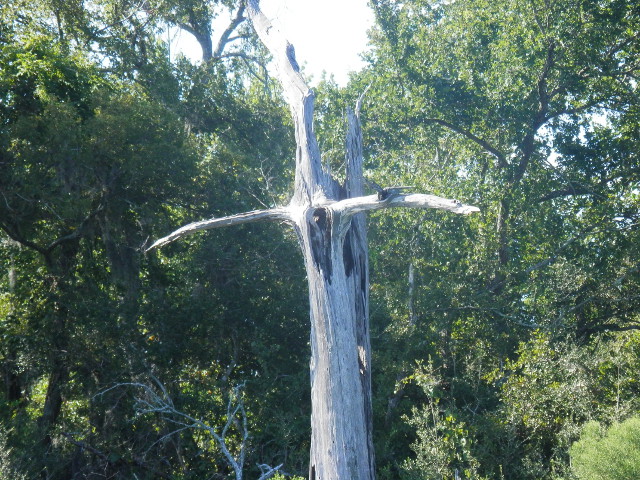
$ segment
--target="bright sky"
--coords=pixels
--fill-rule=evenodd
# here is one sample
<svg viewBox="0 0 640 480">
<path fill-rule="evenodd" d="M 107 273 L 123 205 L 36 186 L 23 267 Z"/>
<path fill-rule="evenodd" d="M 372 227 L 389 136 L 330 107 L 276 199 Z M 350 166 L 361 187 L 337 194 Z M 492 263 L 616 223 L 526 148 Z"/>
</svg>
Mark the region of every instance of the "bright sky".
<svg viewBox="0 0 640 480">
<path fill-rule="evenodd" d="M 360 70 L 364 65 L 360 58 L 360 54 L 367 49 L 367 30 L 373 25 L 373 13 L 367 5 L 367 0 L 261 0 L 261 6 L 263 11 L 294 46 L 297 60 L 307 74 L 312 76 L 311 84 L 316 85 L 324 71 L 333 76 L 337 83 L 342 86 L 346 85 L 349 72 Z M 201 58 L 201 49 L 193 37 L 186 32 L 173 32 L 174 45 L 187 56 L 196 59 Z"/>
<path fill-rule="evenodd" d="M 346 85 L 349 72 L 360 70 L 364 65 L 360 58 L 360 54 L 367 49 L 367 30 L 373 25 L 373 13 L 367 5 L 367 0 L 261 0 L 261 6 L 264 13 L 274 22 L 289 41 L 294 45 L 298 62 L 308 74 L 312 75 L 314 84 L 320 80 L 323 71 L 334 75 L 335 80 L 342 86 Z"/>
</svg>

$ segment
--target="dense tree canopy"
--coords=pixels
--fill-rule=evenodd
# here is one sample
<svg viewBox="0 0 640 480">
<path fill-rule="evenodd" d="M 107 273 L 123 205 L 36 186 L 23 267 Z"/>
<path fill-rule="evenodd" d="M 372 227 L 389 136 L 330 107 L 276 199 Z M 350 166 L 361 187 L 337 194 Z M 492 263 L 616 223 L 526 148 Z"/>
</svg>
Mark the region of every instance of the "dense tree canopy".
<svg viewBox="0 0 640 480">
<path fill-rule="evenodd" d="M 143 402 L 158 398 L 220 432 L 230 418 L 229 405 L 242 405 L 224 438 L 232 457 L 245 453 L 245 477 L 257 479 L 266 467 L 283 464 L 282 473 L 304 475 L 309 454 L 308 310 L 302 261 L 293 240 L 273 225 L 250 225 L 190 238 L 148 255 L 142 253 L 149 241 L 188 221 L 281 204 L 291 195 L 294 143 L 291 122 L 240 3 L 229 1 L 8 1 L 0 11 L 0 478 L 235 478 L 232 466 L 208 430 L 183 428 L 174 416 L 145 410 Z M 316 130 L 325 159 L 339 177 L 343 168 L 344 113 L 366 89 L 362 107 L 366 176 L 382 185 L 402 185 L 479 205 L 482 214 L 470 219 L 421 211 L 392 210 L 370 216 L 374 430 L 379 478 L 572 479 L 570 454 L 576 458 L 597 442 L 616 441 L 639 409 L 640 275 L 640 106 L 638 102 L 640 7 L 629 1 L 371 1 L 376 18 L 367 65 L 344 90 L 327 81 L 318 87 Z M 202 62 L 171 55 L 170 32 L 180 27 L 202 45 Z M 591 420 L 612 428 L 599 437 Z M 250 438 L 243 444 L 242 411 Z M 577 474 L 596 468 L 583 460 Z M 230 19 L 216 30 L 214 18 Z"/>
<path fill-rule="evenodd" d="M 378 348 L 393 355 L 380 362 L 397 372 L 395 394 L 389 394 L 388 408 L 392 411 L 409 392 L 404 383 L 416 360 L 433 362 L 438 386 L 426 405 L 438 405 L 443 417 L 429 420 L 434 429 L 455 410 L 452 422 L 463 422 L 476 444 L 471 450 L 479 464 L 477 475 L 493 478 L 544 478 L 564 475 L 567 443 L 576 438 L 575 425 L 596 414 L 592 406 L 605 400 L 569 387 L 575 380 L 558 366 L 568 361 L 573 342 L 587 350 L 617 337 L 612 334 L 638 328 L 638 157 L 637 116 L 638 33 L 640 11 L 629 2 L 372 2 L 378 24 L 372 33 L 372 69 L 354 78 L 354 85 L 371 85 L 364 123 L 372 175 L 400 184 L 419 183 L 437 194 L 464 195 L 481 207 L 482 216 L 466 223 L 453 218 L 446 222 L 434 217 L 381 218 L 371 226 L 381 244 L 373 253 L 380 270 L 380 299 L 390 320 L 384 329 L 400 342 L 387 350 L 386 340 Z M 545 338 L 545 355 L 532 351 L 540 334 Z M 584 359 L 572 369 L 599 368 Z M 563 386 L 543 393 L 540 388 L 560 382 Z M 526 373 L 524 383 L 513 384 L 520 372 Z M 529 404 L 549 395 L 553 397 L 536 406 Z M 395 458 L 396 441 L 391 441 L 389 454 Z M 419 448 L 432 448 L 420 437 Z M 527 394 L 520 391 L 525 384 L 534 390 Z M 397 221 L 404 221 L 407 231 L 397 228 Z"/>
</svg>

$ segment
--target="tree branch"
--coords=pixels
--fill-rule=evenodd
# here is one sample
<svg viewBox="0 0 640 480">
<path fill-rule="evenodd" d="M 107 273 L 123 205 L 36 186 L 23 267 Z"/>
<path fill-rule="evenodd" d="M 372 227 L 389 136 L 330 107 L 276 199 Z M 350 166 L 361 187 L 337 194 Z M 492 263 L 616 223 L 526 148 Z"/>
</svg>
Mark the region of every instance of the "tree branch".
<svg viewBox="0 0 640 480">
<path fill-rule="evenodd" d="M 201 25 L 197 25 L 194 23 L 190 24 L 183 22 L 177 22 L 178 27 L 194 36 L 196 40 L 199 44 L 202 50 L 202 59 L 205 63 L 210 61 L 213 57 L 213 49 L 210 32 L 208 31 L 202 32 L 198 30 L 198 27 L 202 27 Z"/>
<path fill-rule="evenodd" d="M 99 393 L 99 395 L 103 395 L 112 390 L 124 387 L 134 387 L 140 389 L 145 395 L 136 398 L 136 414 L 141 415 L 151 413 L 162 414 L 162 418 L 181 427 L 161 437 L 152 446 L 175 434 L 188 429 L 201 430 L 207 432 L 215 441 L 230 467 L 234 470 L 236 480 L 241 480 L 243 476 L 243 470 L 249 436 L 248 421 L 241 392 L 244 383 L 240 384 L 233 388 L 229 396 L 226 413 L 226 421 L 219 433 L 216 428 L 176 408 L 165 387 L 158 379 L 152 376 L 152 379 L 161 393 L 160 394 L 149 384 L 134 382 L 119 383 Z M 241 438 L 236 457 L 229 449 L 227 442 L 227 435 L 231 426 L 234 426 Z M 281 469 L 282 464 L 272 468 L 267 465 L 260 465 L 262 473 L 258 480 L 265 480 L 271 477 Z"/>
<path fill-rule="evenodd" d="M 245 19 L 244 14 L 245 6 L 242 1 L 234 18 L 222 34 L 215 49 L 213 53 L 213 58 L 220 58 L 225 47 L 232 39 L 230 37 L 233 32 Z"/>
<path fill-rule="evenodd" d="M 525 276 L 529 274 L 536 270 L 547 267 L 547 266 L 553 264 L 557 260 L 559 256 L 565 249 L 576 241 L 582 239 L 585 235 L 589 233 L 596 227 L 592 226 L 583 231 L 571 237 L 562 244 L 554 251 L 552 255 L 546 258 L 527 268 L 524 272 Z"/>
<path fill-rule="evenodd" d="M 82 450 L 85 450 L 98 457 L 105 462 L 109 464 L 114 464 L 114 463 L 107 454 L 86 443 L 75 439 L 75 437 L 70 433 L 66 432 L 62 432 L 62 435 L 67 438 L 68 441 Z M 128 460 L 120 458 L 118 461 L 142 468 L 161 478 L 172 480 L 174 477 L 163 472 L 161 472 L 152 467 L 145 462 L 134 458 L 132 460 Z"/>
<path fill-rule="evenodd" d="M 394 207 L 402 207 L 446 210 L 454 213 L 466 215 L 481 211 L 478 207 L 466 205 L 455 199 L 449 199 L 427 194 L 397 194 L 386 199 L 380 200 L 378 195 L 372 195 L 346 199 L 329 205 L 332 210 L 342 214 L 345 217 L 350 217 L 355 214 L 360 212 L 372 210 L 377 210 Z"/>
<path fill-rule="evenodd" d="M 66 242 L 75 240 L 82 237 L 85 233 L 88 227 L 90 222 L 100 213 L 104 210 L 105 206 L 102 202 L 96 209 L 91 212 L 84 218 L 80 224 L 73 232 L 69 234 L 59 238 L 51 243 L 46 249 L 49 253 L 55 248 L 61 244 Z"/>
<path fill-rule="evenodd" d="M 423 122 L 435 123 L 445 127 L 468 138 L 470 140 L 476 143 L 486 151 L 495 157 L 498 161 L 500 167 L 506 166 L 506 158 L 504 154 L 485 140 L 475 135 L 469 131 L 457 125 L 445 120 L 436 118 L 425 118 Z"/>
<path fill-rule="evenodd" d="M 521 157 L 517 167 L 509 180 L 507 189 L 521 181 L 525 174 L 534 152 L 536 135 L 540 128 L 548 121 L 549 103 L 551 96 L 549 93 L 548 80 L 555 63 L 555 43 L 551 42 L 548 46 L 544 66 L 537 83 L 535 91 L 538 97 L 538 109 L 531 123 L 529 130 L 524 137 L 518 147 L 521 152 Z"/>
<path fill-rule="evenodd" d="M 268 51 L 272 54 L 285 99 L 291 110 L 295 125 L 296 148 L 296 160 L 294 197 L 291 203 L 295 205 L 311 204 L 325 199 L 338 197 L 339 186 L 322 167 L 321 156 L 313 128 L 314 93 L 305 82 L 296 59 L 294 48 L 263 13 L 260 8 L 258 0 L 247 0 L 247 14 L 251 21 L 258 36 Z"/>
<path fill-rule="evenodd" d="M 533 202 L 540 203 L 557 198 L 564 197 L 582 195 L 587 195 L 595 193 L 592 190 L 585 187 L 569 187 L 569 188 L 557 190 L 552 191 L 540 197 Z"/>
<path fill-rule="evenodd" d="M 279 465 L 275 467 L 271 467 L 267 465 L 261 464 L 257 465 L 261 469 L 262 473 L 258 480 L 266 480 L 272 477 L 281 470 L 283 464 L 279 464 Z"/>
<path fill-rule="evenodd" d="M 25 238 L 21 233 L 18 226 L 12 222 L 0 221 L 0 230 L 4 231 L 10 238 L 26 247 L 35 251 L 46 257 L 50 255 L 55 248 L 64 243 L 82 238 L 85 234 L 90 223 L 98 214 L 104 210 L 104 205 L 102 202 L 96 209 L 89 213 L 71 233 L 58 238 L 45 247 L 42 246 Z"/>
<path fill-rule="evenodd" d="M 288 208 L 275 208 L 268 210 L 256 210 L 233 215 L 195 222 L 186 225 L 176 230 L 170 234 L 158 240 L 144 250 L 147 252 L 155 248 L 159 248 L 185 236 L 199 231 L 261 221 L 280 221 L 291 222 L 292 219 Z"/>
<path fill-rule="evenodd" d="M 4 231 L 7 236 L 14 241 L 20 244 L 41 254 L 46 257 L 49 253 L 49 250 L 45 247 L 43 247 L 25 238 L 19 231 L 19 227 L 12 222 L 10 223 L 0 220 L 0 230 Z"/>
</svg>

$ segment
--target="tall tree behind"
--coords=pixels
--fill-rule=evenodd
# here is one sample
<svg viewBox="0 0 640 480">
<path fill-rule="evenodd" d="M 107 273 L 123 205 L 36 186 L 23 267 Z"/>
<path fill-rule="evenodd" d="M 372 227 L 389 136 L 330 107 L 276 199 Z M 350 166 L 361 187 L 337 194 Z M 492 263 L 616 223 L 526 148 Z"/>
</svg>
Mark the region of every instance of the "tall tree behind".
<svg viewBox="0 0 640 480">
<path fill-rule="evenodd" d="M 370 154 L 380 158 L 391 145 L 400 155 L 408 155 L 402 144 L 419 142 L 427 151 L 414 160 L 447 165 L 448 178 L 437 175 L 425 180 L 438 193 L 449 190 L 452 181 L 467 186 L 483 205 L 487 237 L 482 270 L 488 277 L 484 295 L 469 297 L 470 304 L 486 309 L 481 299 L 501 298 L 515 322 L 533 325 L 547 323 L 572 329 L 579 335 L 588 335 L 603 329 L 626 328 L 636 305 L 628 293 L 612 294 L 610 288 L 619 278 L 623 289 L 630 288 L 637 279 L 637 265 L 633 260 L 637 199 L 634 190 L 638 180 L 637 151 L 632 131 L 637 128 L 637 92 L 639 11 L 627 2 L 508 3 L 484 2 L 406 2 L 401 6 L 392 2 L 374 1 L 379 28 L 375 33 L 373 90 L 385 101 L 377 102 L 368 122 L 381 147 Z M 403 116 L 396 114 L 396 99 L 402 98 Z M 598 282 L 590 281 L 597 264 Z"/>
<path fill-rule="evenodd" d="M 637 130 L 638 9 L 627 2 L 533 2 L 373 2 L 378 24 L 374 31 L 371 70 L 355 78 L 354 92 L 371 82 L 371 102 L 364 111 L 365 137 L 377 139 L 365 148 L 370 168 L 402 184 L 412 177 L 424 188 L 444 196 L 454 189 L 479 204 L 482 215 L 471 219 L 469 231 L 457 221 L 439 222 L 427 215 L 398 215 L 392 229 L 389 215 L 372 221 L 373 301 L 380 305 L 373 324 L 394 340 L 380 343 L 387 389 L 385 403 L 397 406 L 394 415 L 408 412 L 406 397 L 440 407 L 484 428 L 500 395 L 482 376 L 503 368 L 504 359 L 517 356 L 516 346 L 538 328 L 551 331 L 556 339 L 574 335 L 585 343 L 597 332 L 637 328 L 638 249 L 637 138 L 628 133 Z M 393 383 L 404 372 L 414 373 L 413 359 L 431 362 L 438 375 L 434 396 L 426 399 L 405 382 Z M 389 455 L 407 438 L 406 428 L 395 421 Z M 409 303 L 409 269 L 413 263 L 414 299 Z M 548 470 L 550 458 L 539 460 Z M 400 224 L 413 234 L 397 231 Z"/>
</svg>

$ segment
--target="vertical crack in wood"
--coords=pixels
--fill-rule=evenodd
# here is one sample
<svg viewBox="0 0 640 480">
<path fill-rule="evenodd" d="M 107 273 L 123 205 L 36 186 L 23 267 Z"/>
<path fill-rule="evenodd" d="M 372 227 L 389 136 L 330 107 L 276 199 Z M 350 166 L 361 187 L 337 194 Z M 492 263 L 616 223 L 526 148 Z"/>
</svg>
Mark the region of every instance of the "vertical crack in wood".
<svg viewBox="0 0 640 480">
<path fill-rule="evenodd" d="M 350 229 L 345 236 L 343 242 L 343 262 L 344 266 L 345 274 L 348 278 L 352 276 L 354 267 L 354 259 L 352 247 L 352 240 L 351 238 L 352 234 Z"/>
<path fill-rule="evenodd" d="M 310 244 L 315 267 L 321 272 L 328 283 L 331 284 L 333 271 L 332 258 L 332 225 L 333 221 L 331 212 L 328 208 L 320 207 L 313 210 L 313 214 L 309 223 L 310 240 Z"/>
</svg>

